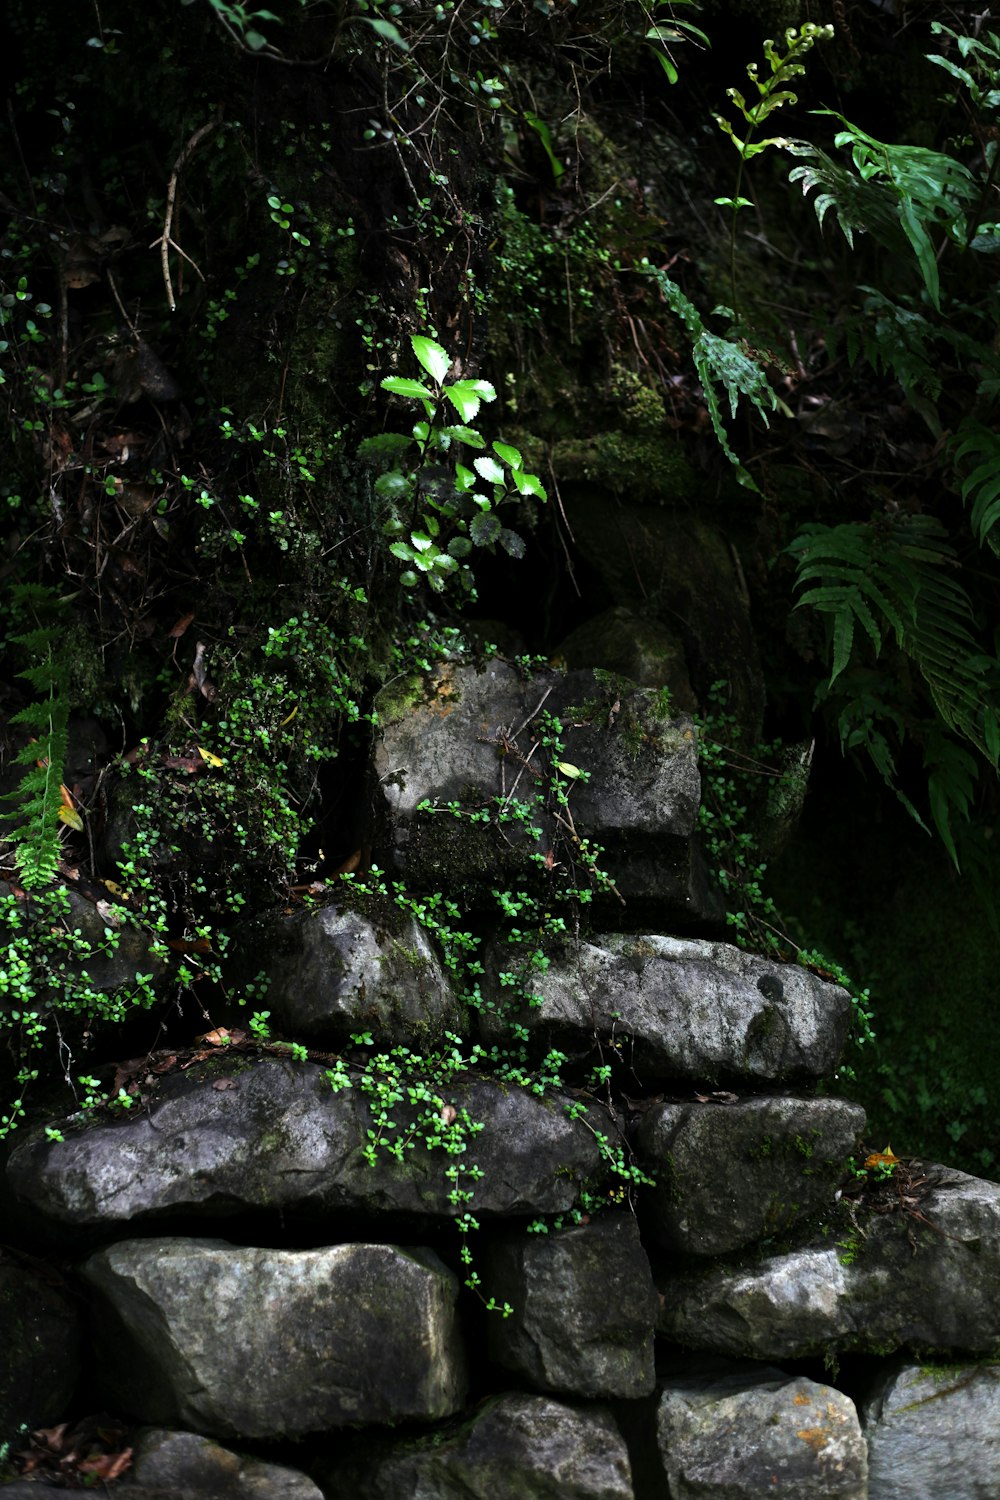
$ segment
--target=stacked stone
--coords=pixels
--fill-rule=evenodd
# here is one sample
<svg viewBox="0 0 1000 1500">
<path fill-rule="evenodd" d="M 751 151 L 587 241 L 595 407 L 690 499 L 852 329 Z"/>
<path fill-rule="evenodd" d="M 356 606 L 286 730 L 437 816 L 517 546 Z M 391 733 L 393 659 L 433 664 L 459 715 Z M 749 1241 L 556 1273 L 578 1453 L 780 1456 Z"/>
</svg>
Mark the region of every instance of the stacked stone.
<svg viewBox="0 0 1000 1500">
<path fill-rule="evenodd" d="M 222 1055 L 149 1080 L 142 1110 L 121 1122 L 61 1122 L 62 1144 L 39 1129 L 16 1142 L 5 1163 L 5 1192 L 25 1238 L 77 1247 L 76 1274 L 91 1306 L 81 1357 L 75 1307 L 38 1274 L 0 1261 L 0 1302 L 10 1334 L 0 1369 L 0 1421 L 57 1422 L 71 1394 L 79 1359 L 99 1401 L 145 1425 L 124 1490 L 137 1495 L 529 1500 L 751 1500 L 759 1495 L 841 1500 L 985 1496 L 1000 1469 L 1000 1348 L 1000 1187 L 939 1168 L 915 1212 L 878 1215 L 844 1233 L 835 1198 L 866 1121 L 859 1106 L 814 1091 L 837 1067 L 849 1030 L 849 996 L 804 969 L 765 960 L 692 932 L 718 919 L 695 845 L 699 787 L 696 734 L 691 721 L 658 719 L 656 694 L 606 690 L 589 672 L 522 678 L 498 662 L 483 671 L 452 667 L 413 685 L 386 724 L 375 767 L 377 860 L 412 889 L 446 887 L 471 908 L 530 865 L 534 835 L 504 839 L 489 825 L 427 809 L 508 794 L 518 773 L 530 774 L 530 731 L 543 707 L 560 715 L 567 761 L 592 773 L 572 794 L 574 823 L 603 846 L 620 895 L 598 909 L 646 919 L 647 933 L 609 930 L 568 946 L 533 983 L 537 1001 L 516 1018 L 537 1055 L 559 1048 L 570 1079 L 612 1054 L 629 1082 L 608 1114 L 571 1087 L 539 1095 L 470 1070 L 449 1080 L 449 1105 L 483 1124 L 466 1155 L 481 1171 L 471 1206 L 455 1201 L 438 1152 L 416 1136 L 401 1157 L 365 1154 L 376 1124 L 363 1088 L 332 1090 L 324 1062 Z M 342 903 L 260 921 L 243 941 L 252 967 L 263 953 L 272 973 L 267 1005 L 287 1036 L 337 1048 L 362 1031 L 386 1045 L 430 1046 L 449 1032 L 503 1045 L 505 945 L 487 950 L 483 1010 L 469 1017 L 424 930 L 393 912 Z M 637 1207 L 568 1217 L 603 1181 L 598 1132 L 611 1138 L 624 1120 L 637 1162 L 654 1180 Z M 441 1228 L 469 1206 L 479 1221 L 476 1264 L 485 1292 L 514 1311 L 485 1318 L 461 1291 Z M 306 1474 L 232 1453 L 219 1445 L 318 1437 L 325 1457 Z M 852 1395 L 787 1363 L 874 1355 Z M 309 1248 L 273 1247 L 279 1215 L 289 1238 Z M 402 1101 L 394 1115 L 403 1136 L 413 1109 Z M 919 1366 L 912 1351 L 933 1352 L 939 1365 Z"/>
</svg>

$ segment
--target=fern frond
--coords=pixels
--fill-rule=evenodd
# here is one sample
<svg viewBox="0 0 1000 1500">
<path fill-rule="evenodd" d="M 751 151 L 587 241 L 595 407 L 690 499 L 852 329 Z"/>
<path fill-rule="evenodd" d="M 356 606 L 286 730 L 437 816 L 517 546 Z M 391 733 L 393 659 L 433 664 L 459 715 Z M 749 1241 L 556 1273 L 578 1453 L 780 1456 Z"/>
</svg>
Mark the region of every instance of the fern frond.
<svg viewBox="0 0 1000 1500">
<path fill-rule="evenodd" d="M 698 310 L 677 285 L 661 270 L 649 267 L 649 273 L 657 283 L 668 305 L 684 324 L 690 336 L 693 362 L 704 393 L 706 405 L 714 434 L 724 454 L 735 468 L 738 481 L 747 488 L 757 490 L 756 485 L 731 447 L 724 427 L 717 386 L 721 386 L 728 397 L 731 417 L 736 415 L 741 396 L 749 400 L 767 426 L 770 411 L 779 409 L 779 401 L 769 384 L 764 370 L 743 345 L 723 338 L 706 328 Z"/>
<path fill-rule="evenodd" d="M 973 530 L 980 544 L 988 544 L 1000 556 L 1000 530 L 996 530 L 1000 521 L 1000 436 L 973 418 L 966 418 L 960 425 L 952 440 L 952 461 L 958 469 L 971 459 L 973 467 L 961 482 L 961 495 L 964 503 L 971 508 L 971 519 Z"/>
</svg>

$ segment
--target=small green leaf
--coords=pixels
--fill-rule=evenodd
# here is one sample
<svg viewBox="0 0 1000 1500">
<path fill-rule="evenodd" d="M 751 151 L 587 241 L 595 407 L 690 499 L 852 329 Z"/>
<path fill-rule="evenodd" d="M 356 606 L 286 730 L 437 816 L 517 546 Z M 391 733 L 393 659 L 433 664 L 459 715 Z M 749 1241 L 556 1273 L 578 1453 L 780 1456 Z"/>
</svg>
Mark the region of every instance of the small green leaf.
<svg viewBox="0 0 1000 1500">
<path fill-rule="evenodd" d="M 411 534 L 411 541 L 414 549 L 419 553 L 425 553 L 432 549 L 434 545 L 432 539 L 425 533 L 414 530 Z"/>
<path fill-rule="evenodd" d="M 462 558 L 468 556 L 472 550 L 472 543 L 466 536 L 456 536 L 448 543 L 448 551 L 454 558 Z"/>
<path fill-rule="evenodd" d="M 494 441 L 492 445 L 493 450 L 503 462 L 515 469 L 521 469 L 523 465 L 523 459 L 521 454 L 516 448 L 499 441 Z"/>
<path fill-rule="evenodd" d="M 531 495 L 543 502 L 547 501 L 547 492 L 541 482 L 536 475 L 528 473 L 522 470 L 514 470 L 510 476 L 519 494 L 524 495 Z"/>
<path fill-rule="evenodd" d="M 411 335 L 411 344 L 419 362 L 435 382 L 439 385 L 443 384 L 451 364 L 451 360 L 442 346 L 428 337 L 421 335 Z"/>
<path fill-rule="evenodd" d="M 383 498 L 390 499 L 402 499 L 410 492 L 410 482 L 404 474 L 397 470 L 392 470 L 380 476 L 375 482 L 374 487 L 376 493 Z"/>
<path fill-rule="evenodd" d="M 406 53 L 410 50 L 410 45 L 403 37 L 396 26 L 391 22 L 379 17 L 375 18 L 364 16 L 357 18 L 369 25 L 376 33 Z"/>
<path fill-rule="evenodd" d="M 485 447 L 485 439 L 474 429 L 464 425 L 453 425 L 442 429 L 443 434 L 476 449 L 481 449 Z"/>
<path fill-rule="evenodd" d="M 556 763 L 556 769 L 563 775 L 572 780 L 578 779 L 582 774 L 581 769 L 570 763 L 561 761 Z"/>
</svg>

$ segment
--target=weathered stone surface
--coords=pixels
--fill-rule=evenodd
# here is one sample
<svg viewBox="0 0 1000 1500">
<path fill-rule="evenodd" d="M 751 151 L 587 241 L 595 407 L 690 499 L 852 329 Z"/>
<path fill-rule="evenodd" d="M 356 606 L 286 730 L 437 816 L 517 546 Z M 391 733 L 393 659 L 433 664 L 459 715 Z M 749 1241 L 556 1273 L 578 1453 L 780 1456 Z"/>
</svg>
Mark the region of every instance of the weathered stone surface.
<svg viewBox="0 0 1000 1500">
<path fill-rule="evenodd" d="M 643 688 L 669 687 L 674 710 L 685 713 L 694 713 L 698 705 L 689 682 L 683 646 L 678 630 L 649 616 L 636 614 L 629 608 L 618 606 L 605 611 L 583 623 L 561 642 L 554 653 L 571 669 L 599 668 L 621 675 Z"/>
<path fill-rule="evenodd" d="M 65 1129 L 65 1141 L 53 1145 L 39 1129 L 17 1145 L 7 1164 L 7 1189 L 51 1223 L 88 1228 L 190 1212 L 208 1215 L 280 1209 L 322 1218 L 342 1212 L 456 1215 L 465 1209 L 448 1201 L 454 1185 L 444 1174 L 451 1157 L 425 1146 L 422 1136 L 401 1162 L 380 1150 L 371 1166 L 363 1155 L 372 1121 L 370 1103 L 358 1087 L 334 1092 L 322 1066 L 267 1059 L 251 1062 L 232 1055 L 161 1079 L 146 1109 L 126 1120 Z M 564 1212 L 574 1205 L 581 1183 L 600 1172 L 601 1152 L 586 1122 L 569 1118 L 557 1093 L 542 1099 L 527 1091 L 471 1072 L 453 1077 L 441 1098 L 483 1124 L 460 1163 L 484 1171 L 474 1190 L 476 1215 L 529 1215 Z M 392 1113 L 403 1133 L 414 1112 L 403 1102 Z"/>
<path fill-rule="evenodd" d="M 0 1251 L 0 1443 L 13 1439 L 23 1423 L 32 1428 L 56 1424 L 72 1397 L 80 1371 L 80 1329 L 78 1312 L 67 1291 L 63 1290 L 55 1273 L 35 1271 L 25 1261 Z"/>
<path fill-rule="evenodd" d="M 636 505 L 631 491 L 636 478 L 628 473 L 629 498 L 613 499 L 599 489 L 563 483 L 563 493 L 577 547 L 602 579 L 614 604 L 634 607 L 637 595 L 650 601 L 650 609 L 670 627 L 682 623 L 690 679 L 704 710 L 713 684 L 724 679 L 728 685 L 727 710 L 735 714 L 749 745 L 759 736 L 764 704 L 763 678 L 742 569 L 731 540 L 720 529 L 697 514 L 698 506 Z"/>
<path fill-rule="evenodd" d="M 589 780 L 573 780 L 570 803 L 574 824 L 605 849 L 604 864 L 631 905 L 654 904 L 680 921 L 720 917 L 718 899 L 709 892 L 694 845 L 700 790 L 695 729 L 689 718 L 669 719 L 656 692 L 606 687 L 590 672 L 543 671 L 526 680 L 509 664 L 495 659 L 480 673 L 473 666 L 446 664 L 425 679 L 415 677 L 376 704 L 383 721 L 383 739 L 375 754 L 375 777 L 384 831 L 378 863 L 388 863 L 414 886 L 434 887 L 445 869 L 453 888 L 486 897 L 499 882 L 532 868 L 530 855 L 553 848 L 565 831 L 550 811 L 536 807 L 531 820 L 542 832 L 537 843 L 519 826 L 500 830 L 485 822 L 456 818 L 446 810 L 449 803 L 487 809 L 513 792 L 525 802 L 537 791 L 548 765 L 545 753 L 535 754 L 542 711 L 560 718 L 563 753 L 569 763 L 589 772 Z M 437 807 L 435 812 L 419 810 L 425 799 Z"/>
<path fill-rule="evenodd" d="M 249 975 L 261 970 L 268 976 L 267 1002 L 274 1025 L 296 1037 L 344 1040 L 354 1033 L 369 1031 L 380 1041 L 431 1046 L 448 1030 L 462 1030 L 464 1017 L 440 962 L 424 931 L 415 920 L 387 910 L 376 917 L 328 905 L 292 914 L 270 914 L 246 925 L 240 932 L 240 969 Z"/>
<path fill-rule="evenodd" d="M 512 1394 L 490 1399 L 472 1419 L 452 1434 L 419 1441 L 367 1447 L 344 1466 L 331 1465 L 327 1494 L 359 1500 L 633 1500 L 630 1464 L 625 1444 L 610 1414 L 600 1408 L 569 1407 L 543 1397 Z"/>
<path fill-rule="evenodd" d="M 870 1479 L 869 1500 L 915 1500 L 919 1497 L 945 1497 L 949 1500 L 990 1500 L 1000 1492 L 1000 1364 L 953 1365 L 943 1369 L 899 1363 L 886 1370 L 861 1408 L 868 1446 Z"/>
<path fill-rule="evenodd" d="M 631 1213 L 608 1213 L 586 1223 L 543 1234 L 520 1232 L 490 1246 L 482 1255 L 484 1283 L 489 1294 L 514 1308 L 509 1318 L 493 1318 L 487 1326 L 490 1356 L 532 1386 L 543 1391 L 595 1398 L 633 1398 L 649 1394 L 654 1389 L 653 1334 L 658 1302 L 647 1258 L 639 1240 L 638 1227 Z"/>
<path fill-rule="evenodd" d="M 431 1252 L 377 1244 L 350 1244 L 296 1252 L 238 1246 L 219 1240 L 154 1239 L 123 1241 L 91 1256 L 82 1269 L 95 1294 L 94 1336 L 104 1396 L 114 1407 L 156 1425 L 189 1428 L 217 1437 L 278 1438 L 362 1423 L 441 1419 L 460 1408 L 465 1392 L 464 1357 L 456 1318 L 457 1280 Z"/>
<path fill-rule="evenodd" d="M 657 1185 L 645 1191 L 640 1209 L 643 1224 L 661 1246 L 687 1254 L 723 1255 L 790 1228 L 792 1224 L 825 1203 L 830 1205 L 866 1123 L 863 1109 L 845 1100 L 757 1097 L 730 1103 L 661 1103 L 650 1106 L 634 1136 L 634 1145 L 641 1164 L 648 1168 Z"/>
<path fill-rule="evenodd" d="M 817 1078 L 834 1071 L 846 1041 L 850 1011 L 849 995 L 798 966 L 773 963 L 724 943 L 656 935 L 608 934 L 580 944 L 531 981 L 542 1003 L 519 1016 L 540 1049 L 556 1046 L 571 1055 L 595 1050 L 595 1037 L 626 1045 L 628 1066 L 644 1079 L 683 1078 L 704 1081 L 720 1078 L 774 1082 Z M 487 994 L 502 1006 L 506 992 L 495 977 L 515 963 L 508 950 L 497 944 L 487 953 Z M 482 1025 L 488 1038 L 499 1041 L 505 1023 L 485 1012 Z"/>
<path fill-rule="evenodd" d="M 843 1393 L 801 1377 L 790 1379 L 778 1369 L 747 1366 L 726 1368 L 717 1362 L 684 1368 L 662 1382 L 657 1417 L 657 1434 L 670 1500 L 759 1500 L 772 1495 L 783 1500 L 868 1500 L 866 1447 L 854 1405 Z M 923 1492 L 914 1489 L 911 1500 Z"/>
<path fill-rule="evenodd" d="M 116 1488 L 128 1493 L 138 1486 L 183 1500 L 322 1500 L 322 1492 L 306 1475 L 292 1468 L 246 1457 L 195 1433 L 156 1428 L 143 1431 L 136 1440 L 132 1470 Z"/>
<path fill-rule="evenodd" d="M 851 1350 L 886 1354 L 905 1347 L 945 1355 L 994 1355 L 1000 1346 L 1000 1186 L 945 1168 L 932 1169 L 939 1185 L 915 1203 L 920 1219 L 904 1211 L 870 1215 L 856 1230 L 844 1216 L 828 1239 L 741 1269 L 715 1268 L 699 1275 L 657 1277 L 663 1300 L 657 1329 L 666 1336 L 689 1347 L 728 1355 L 778 1359 Z"/>
</svg>

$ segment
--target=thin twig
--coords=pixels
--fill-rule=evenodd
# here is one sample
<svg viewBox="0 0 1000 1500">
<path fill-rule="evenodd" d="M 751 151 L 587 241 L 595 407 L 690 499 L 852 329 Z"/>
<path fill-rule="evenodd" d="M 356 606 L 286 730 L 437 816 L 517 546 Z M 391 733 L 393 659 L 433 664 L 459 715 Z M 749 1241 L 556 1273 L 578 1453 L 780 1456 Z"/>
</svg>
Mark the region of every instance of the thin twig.
<svg viewBox="0 0 1000 1500">
<path fill-rule="evenodd" d="M 162 272 L 169 310 L 176 311 L 176 302 L 169 267 L 169 252 L 171 248 L 188 261 L 201 280 L 205 280 L 197 265 L 172 239 L 172 227 L 179 176 L 182 169 L 201 141 L 219 125 L 221 119 L 217 116 L 197 130 L 186 143 L 176 161 L 169 181 L 162 235 L 152 242 L 150 248 L 160 245 Z"/>
</svg>

